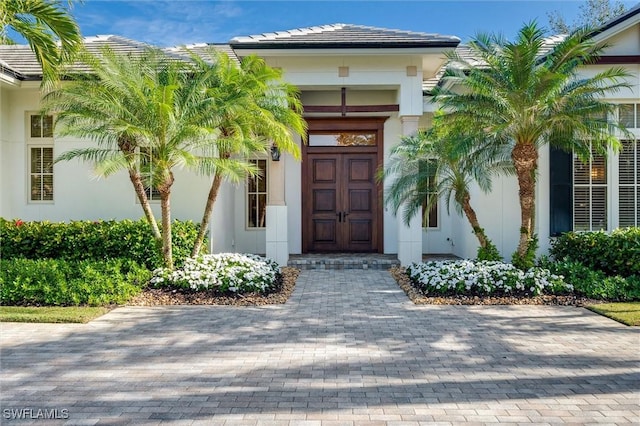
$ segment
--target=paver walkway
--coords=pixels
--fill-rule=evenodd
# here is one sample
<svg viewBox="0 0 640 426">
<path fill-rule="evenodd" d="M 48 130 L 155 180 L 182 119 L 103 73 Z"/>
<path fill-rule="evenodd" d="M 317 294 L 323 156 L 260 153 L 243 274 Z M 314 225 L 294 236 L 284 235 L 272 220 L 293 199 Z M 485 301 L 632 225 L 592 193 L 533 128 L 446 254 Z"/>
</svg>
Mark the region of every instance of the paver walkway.
<svg viewBox="0 0 640 426">
<path fill-rule="evenodd" d="M 413 306 L 385 271 L 340 270 L 303 271 L 294 294 L 287 305 L 255 308 L 237 307 L 131 307 L 118 309 L 87 325 L 1 324 L 1 424 L 14 424 L 8 418 L 21 411 L 31 418 L 47 411 L 69 419 L 56 421 L 28 420 L 34 424 L 289 424 L 325 425 L 342 424 L 531 423 L 544 424 L 575 423 L 639 424 L 640 420 L 640 329 L 623 326 L 583 309 L 568 307 L 503 306 L 497 307 Z"/>
</svg>

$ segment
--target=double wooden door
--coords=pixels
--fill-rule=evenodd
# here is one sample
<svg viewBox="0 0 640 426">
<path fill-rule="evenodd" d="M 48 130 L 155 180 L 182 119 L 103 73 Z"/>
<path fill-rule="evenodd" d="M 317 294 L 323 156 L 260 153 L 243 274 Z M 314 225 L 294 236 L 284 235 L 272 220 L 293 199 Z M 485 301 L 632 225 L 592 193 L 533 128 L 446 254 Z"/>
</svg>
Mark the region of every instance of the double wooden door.
<svg viewBox="0 0 640 426">
<path fill-rule="evenodd" d="M 379 241 L 380 201 L 375 177 L 379 155 L 375 152 L 329 152 L 308 152 L 305 159 L 305 186 L 302 191 L 303 195 L 303 241 L 305 252 L 374 252 L 379 250 Z"/>
</svg>

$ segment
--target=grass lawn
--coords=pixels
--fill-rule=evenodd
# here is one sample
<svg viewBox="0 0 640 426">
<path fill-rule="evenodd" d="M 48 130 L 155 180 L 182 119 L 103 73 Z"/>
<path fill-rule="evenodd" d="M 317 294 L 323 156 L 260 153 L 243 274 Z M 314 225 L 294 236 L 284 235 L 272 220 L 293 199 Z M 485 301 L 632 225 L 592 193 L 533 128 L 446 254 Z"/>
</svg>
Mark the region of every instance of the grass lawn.
<svg viewBox="0 0 640 426">
<path fill-rule="evenodd" d="M 630 302 L 628 303 L 612 303 L 600 304 L 588 306 L 589 309 L 599 314 L 603 315 L 621 323 L 631 326 L 640 326 L 640 302 Z"/>
<path fill-rule="evenodd" d="M 21 322 L 44 323 L 86 323 L 109 312 L 110 308 L 100 307 L 33 307 L 11 306 L 0 306 L 0 322 Z"/>
</svg>

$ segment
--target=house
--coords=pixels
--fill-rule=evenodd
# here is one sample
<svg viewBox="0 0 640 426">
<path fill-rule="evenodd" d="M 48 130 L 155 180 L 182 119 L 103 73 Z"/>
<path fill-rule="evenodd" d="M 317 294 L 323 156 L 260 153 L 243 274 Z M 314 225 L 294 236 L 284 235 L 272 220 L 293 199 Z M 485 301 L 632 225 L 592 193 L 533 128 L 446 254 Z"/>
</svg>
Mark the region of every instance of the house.
<svg viewBox="0 0 640 426">
<path fill-rule="evenodd" d="M 390 149 L 404 136 L 429 126 L 435 107 L 429 100 L 429 91 L 438 84 L 447 51 L 458 48 L 458 37 L 343 24 L 335 24 L 237 38 L 214 47 L 238 58 L 255 53 L 271 66 L 283 69 L 285 79 L 299 87 L 309 128 L 307 145 L 296 135 L 302 151 L 302 162 L 287 156 L 252 159 L 264 173 L 264 179 L 252 179 L 242 185 L 225 184 L 217 200 L 210 228 L 210 250 L 264 253 L 285 265 L 290 254 L 317 252 L 371 252 L 396 254 L 403 264 L 421 260 L 423 253 L 449 253 L 464 257 L 474 257 L 477 243 L 466 220 L 440 203 L 430 214 L 425 228 L 419 216 L 406 225 L 382 203 L 383 185 L 376 181 L 376 169 L 388 161 Z M 77 162 L 51 163 L 62 152 L 87 144 L 83 140 L 53 137 L 51 117 L 39 116 L 40 70 L 27 46 L 0 46 L 0 216 L 26 220 L 117 219 L 141 217 L 142 212 L 125 174 L 99 180 L 92 177 L 91 166 Z M 600 62 L 584 67 L 585 76 L 612 65 L 624 66 L 632 75 L 632 89 L 617 93 L 610 101 L 619 104 L 620 119 L 624 120 L 636 138 L 624 142 L 625 150 L 606 159 L 595 157 L 585 166 L 568 154 L 541 148 L 536 218 L 542 253 L 548 249 L 551 236 L 564 230 L 607 229 L 640 224 L 640 29 L 639 6 L 604 26 L 593 36 L 596 41 L 611 44 Z M 506 258 L 517 246 L 519 212 L 516 179 L 507 177 L 494 181 L 494 191 L 485 195 L 475 188 L 472 195 L 481 224 Z M 200 220 L 210 180 L 179 170 L 174 186 L 172 207 L 174 218 Z M 93 51 L 106 44 L 119 51 L 137 51 L 145 45 L 112 35 L 86 38 L 86 46 Z M 189 46 L 196 52 L 206 45 Z"/>
</svg>

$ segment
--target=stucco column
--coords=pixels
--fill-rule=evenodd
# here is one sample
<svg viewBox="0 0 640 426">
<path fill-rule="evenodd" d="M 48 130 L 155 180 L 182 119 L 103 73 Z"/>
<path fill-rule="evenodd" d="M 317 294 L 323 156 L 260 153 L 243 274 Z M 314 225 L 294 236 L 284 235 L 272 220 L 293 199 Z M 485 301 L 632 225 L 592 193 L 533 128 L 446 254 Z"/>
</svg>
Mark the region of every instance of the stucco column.
<svg viewBox="0 0 640 426">
<path fill-rule="evenodd" d="M 420 214 L 416 214 L 410 221 L 408 225 L 404 223 L 404 221 L 399 214 L 397 218 L 398 234 L 398 259 L 403 267 L 415 262 L 421 262 L 422 258 L 422 223 Z M 401 116 L 402 133 L 405 137 L 416 133 L 418 129 L 419 116 Z"/>
<path fill-rule="evenodd" d="M 287 207 L 285 203 L 285 164 L 283 157 L 280 161 L 269 160 L 267 183 L 268 187 L 267 197 L 266 220 L 266 256 L 274 260 L 281 266 L 287 266 L 289 254 L 288 245 L 288 228 Z"/>
</svg>

